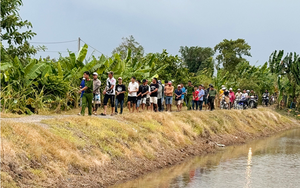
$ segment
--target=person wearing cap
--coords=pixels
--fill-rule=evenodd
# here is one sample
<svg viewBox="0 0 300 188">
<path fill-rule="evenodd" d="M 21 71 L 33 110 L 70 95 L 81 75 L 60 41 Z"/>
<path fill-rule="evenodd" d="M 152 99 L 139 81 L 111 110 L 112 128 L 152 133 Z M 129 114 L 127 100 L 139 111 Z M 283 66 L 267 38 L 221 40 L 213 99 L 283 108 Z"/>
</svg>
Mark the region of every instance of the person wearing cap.
<svg viewBox="0 0 300 188">
<path fill-rule="evenodd" d="M 194 86 L 193 86 L 191 81 L 188 81 L 188 85 L 186 89 L 186 105 L 188 110 L 191 110 L 191 106 L 193 95 L 194 90 Z"/>
<path fill-rule="evenodd" d="M 177 112 L 178 112 L 182 109 L 180 107 L 182 99 L 181 101 L 181 97 L 182 93 L 181 86 L 182 85 L 178 85 L 176 90 L 175 91 L 175 102 L 177 106 Z"/>
<path fill-rule="evenodd" d="M 122 77 L 119 77 L 118 80 L 118 84 L 116 86 L 116 93 L 115 108 L 115 114 L 118 114 L 118 106 L 120 103 L 120 114 L 124 113 L 123 112 L 124 97 L 125 91 L 126 93 L 126 88 L 124 84 L 122 82 Z"/>
<path fill-rule="evenodd" d="M 130 113 L 131 111 L 131 105 L 133 106 L 132 108 L 132 112 L 133 114 L 136 107 L 137 99 L 137 93 L 139 89 L 139 85 L 136 81 L 136 78 L 133 76 L 131 79 L 131 81 L 128 86 L 128 101 L 127 106 L 129 110 Z"/>
<path fill-rule="evenodd" d="M 210 90 L 208 94 L 208 100 L 210 104 L 210 110 L 213 111 L 214 109 L 214 101 L 217 94 L 217 91 L 215 90 L 213 85 L 211 85 L 210 88 Z"/>
<path fill-rule="evenodd" d="M 222 101 L 222 98 L 226 89 L 224 85 L 222 85 L 222 87 L 220 91 L 219 92 L 219 104 L 218 105 L 221 105 Z M 220 107 L 221 106 L 219 106 L 219 107 Z"/>
<path fill-rule="evenodd" d="M 96 115 L 97 115 L 97 110 L 100 106 L 101 103 L 100 94 L 101 81 L 98 78 L 98 74 L 99 73 L 95 72 L 93 74 L 93 114 Z"/>
<path fill-rule="evenodd" d="M 234 104 L 235 98 L 235 94 L 232 89 L 231 87 L 229 90 L 229 92 L 230 104 L 230 108 L 232 108 Z"/>
<path fill-rule="evenodd" d="M 81 115 L 84 116 L 85 114 L 85 108 L 88 107 L 88 115 L 91 116 L 92 114 L 92 109 L 93 91 L 93 82 L 94 81 L 90 80 L 90 74 L 87 70 L 86 72 L 84 72 L 85 81 L 85 85 L 84 87 L 80 89 L 79 93 L 82 93 L 84 90 L 84 93 L 82 99 L 82 104 Z"/>
<path fill-rule="evenodd" d="M 167 109 L 166 110 L 170 112 L 172 111 L 172 106 L 173 96 L 174 86 L 173 88 L 172 83 L 173 82 L 169 81 L 167 86 L 165 86 L 164 91 L 165 97 L 166 95 L 166 100 L 165 102 L 167 106 Z"/>
<path fill-rule="evenodd" d="M 111 109 L 111 116 L 115 115 L 114 114 L 115 100 L 115 91 L 116 81 L 114 77 L 113 76 L 113 72 L 111 71 L 108 72 L 108 77 L 106 81 L 106 87 L 104 91 L 103 90 L 104 98 L 104 113 L 101 113 L 101 115 L 106 116 L 107 114 L 107 104 L 110 99 Z"/>
<path fill-rule="evenodd" d="M 148 80 L 144 79 L 141 81 L 143 82 L 142 85 L 143 83 L 142 88 L 142 93 L 141 95 L 142 99 L 141 97 L 142 110 L 145 110 L 145 106 L 147 102 L 147 95 L 149 92 L 149 86 L 147 85 L 147 81 Z"/>
<path fill-rule="evenodd" d="M 82 91 L 80 97 L 80 101 L 79 106 L 80 104 L 80 111 L 78 115 L 81 115 L 82 105 L 82 99 L 84 92 L 85 91 Z M 84 74 L 80 85 L 80 87 L 79 85 L 80 89 L 81 89 L 85 87 L 85 79 Z"/>
<path fill-rule="evenodd" d="M 150 91 L 149 96 L 150 94 L 151 111 L 157 111 L 158 107 L 157 102 L 157 93 L 159 86 L 157 82 L 157 78 L 153 78 L 152 82 L 150 86 Z"/>
</svg>

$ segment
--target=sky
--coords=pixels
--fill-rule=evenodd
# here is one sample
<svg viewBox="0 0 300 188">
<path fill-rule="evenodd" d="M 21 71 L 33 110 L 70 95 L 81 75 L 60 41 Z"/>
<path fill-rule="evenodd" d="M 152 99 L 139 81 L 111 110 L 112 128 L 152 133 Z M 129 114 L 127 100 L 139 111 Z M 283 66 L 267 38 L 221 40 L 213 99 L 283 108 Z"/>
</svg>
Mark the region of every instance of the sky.
<svg viewBox="0 0 300 188">
<path fill-rule="evenodd" d="M 136 40 L 144 47 L 146 53 L 162 52 L 163 48 L 173 55 L 179 54 L 179 46 L 188 46 L 213 47 L 224 39 L 234 39 L 243 38 L 251 47 L 252 57 L 247 58 L 252 65 L 260 65 L 266 62 L 273 50 L 285 50 L 285 53 L 290 52 L 300 53 L 300 26 L 299 22 L 300 14 L 300 0 L 192 0 L 83 0 L 38 0 L 23 0 L 24 5 L 20 9 L 20 14 L 23 20 L 29 20 L 33 25 L 33 31 L 37 33 L 31 42 L 40 42 L 48 48 L 46 52 L 39 52 L 35 57 L 44 57 L 49 56 L 56 59 L 59 50 L 63 56 L 68 55 L 67 49 L 77 53 L 78 45 L 77 41 L 78 37 L 98 51 L 94 51 L 90 46 L 89 53 L 93 52 L 95 56 L 106 55 L 110 56 L 113 49 L 122 42 L 122 37 L 134 36 Z M 60 42 L 62 41 L 73 41 L 68 43 L 46 44 L 44 42 Z"/>
</svg>

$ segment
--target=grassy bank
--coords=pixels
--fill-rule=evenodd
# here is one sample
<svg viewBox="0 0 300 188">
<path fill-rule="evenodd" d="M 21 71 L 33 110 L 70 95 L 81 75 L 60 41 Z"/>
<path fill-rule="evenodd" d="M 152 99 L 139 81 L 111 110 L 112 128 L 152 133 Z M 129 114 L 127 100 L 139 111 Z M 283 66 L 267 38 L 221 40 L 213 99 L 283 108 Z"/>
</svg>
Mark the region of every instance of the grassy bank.
<svg viewBox="0 0 300 188">
<path fill-rule="evenodd" d="M 117 116 L 112 119 L 104 119 L 96 117 L 70 117 L 45 120 L 41 123 L 50 125 L 48 129 L 43 128 L 38 125 L 19 123 L 8 121 L 2 121 L 1 131 L 2 147 L 1 159 L 2 163 L 1 176 L 3 187 L 24 186 L 34 187 L 39 186 L 70 186 L 74 187 L 93 186 L 105 186 L 136 177 L 159 168 L 177 163 L 190 155 L 195 155 L 214 151 L 215 143 L 228 144 L 242 143 L 247 140 L 262 136 L 266 136 L 299 125 L 296 121 L 271 110 L 262 108 L 257 110 L 237 111 L 192 112 L 172 113 L 154 113 L 148 112 L 141 114 L 128 114 Z"/>
</svg>

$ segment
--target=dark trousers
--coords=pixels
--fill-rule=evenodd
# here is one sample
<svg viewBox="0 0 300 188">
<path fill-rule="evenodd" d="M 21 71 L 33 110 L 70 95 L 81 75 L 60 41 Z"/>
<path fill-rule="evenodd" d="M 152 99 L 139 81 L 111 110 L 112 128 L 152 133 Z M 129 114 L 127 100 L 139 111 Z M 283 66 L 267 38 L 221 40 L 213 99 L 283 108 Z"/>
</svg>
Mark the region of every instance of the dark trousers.
<svg viewBox="0 0 300 188">
<path fill-rule="evenodd" d="M 120 102 L 120 114 L 124 113 L 123 112 L 123 109 L 124 99 L 122 100 L 118 100 L 120 99 L 116 98 L 115 103 L 115 112 L 118 113 L 118 105 Z"/>
<path fill-rule="evenodd" d="M 196 104 L 196 110 L 198 110 L 199 101 L 192 100 L 192 108 L 194 111 L 194 107 Z"/>
<path fill-rule="evenodd" d="M 158 99 L 158 111 L 163 111 L 162 106 L 162 99 L 160 99 L 162 98 Z"/>
<path fill-rule="evenodd" d="M 214 110 L 214 103 L 215 97 L 209 97 L 208 101 L 210 105 L 211 109 L 211 111 Z"/>
<path fill-rule="evenodd" d="M 201 112 L 203 105 L 203 101 L 198 101 L 199 103 L 199 109 Z"/>
</svg>

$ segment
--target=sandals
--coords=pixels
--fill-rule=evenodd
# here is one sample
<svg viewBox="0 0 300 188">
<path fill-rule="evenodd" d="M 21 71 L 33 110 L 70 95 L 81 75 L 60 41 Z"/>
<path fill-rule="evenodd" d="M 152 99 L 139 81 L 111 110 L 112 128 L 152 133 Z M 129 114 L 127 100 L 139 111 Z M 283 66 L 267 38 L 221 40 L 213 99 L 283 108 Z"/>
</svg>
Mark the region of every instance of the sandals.
<svg viewBox="0 0 300 188">
<path fill-rule="evenodd" d="M 106 116 L 107 115 L 103 113 L 99 114 L 102 116 Z"/>
</svg>

